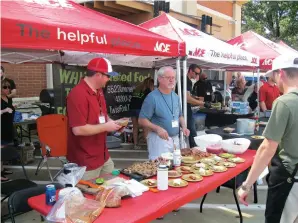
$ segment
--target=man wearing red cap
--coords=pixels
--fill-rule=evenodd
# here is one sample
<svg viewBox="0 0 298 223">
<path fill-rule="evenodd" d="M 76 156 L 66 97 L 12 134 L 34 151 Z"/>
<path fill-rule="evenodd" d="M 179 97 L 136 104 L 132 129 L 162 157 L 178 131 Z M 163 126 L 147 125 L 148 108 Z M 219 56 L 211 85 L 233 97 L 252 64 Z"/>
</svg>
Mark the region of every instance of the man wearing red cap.
<svg viewBox="0 0 298 223">
<path fill-rule="evenodd" d="M 109 155 L 106 145 L 106 140 L 107 132 L 111 132 L 119 130 L 122 127 L 109 118 L 107 114 L 106 104 L 102 88 L 104 88 L 110 77 L 118 75 L 117 73 L 112 71 L 111 62 L 104 58 L 94 58 L 88 63 L 87 70 L 87 75 L 72 89 L 67 98 L 67 108 L 68 124 L 69 128 L 68 133 L 68 150 L 67 159 L 71 162 L 76 163 L 80 166 L 86 166 L 87 170 L 83 177 L 84 181 L 95 178 L 102 174 L 111 173 L 114 168 L 114 164 Z"/>
</svg>

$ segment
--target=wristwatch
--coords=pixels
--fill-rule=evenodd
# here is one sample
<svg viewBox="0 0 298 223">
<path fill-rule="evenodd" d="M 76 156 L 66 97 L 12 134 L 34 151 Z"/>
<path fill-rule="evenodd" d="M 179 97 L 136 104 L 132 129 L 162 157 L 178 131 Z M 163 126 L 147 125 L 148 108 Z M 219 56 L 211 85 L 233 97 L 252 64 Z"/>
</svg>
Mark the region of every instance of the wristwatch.
<svg viewBox="0 0 298 223">
<path fill-rule="evenodd" d="M 241 189 L 244 191 L 249 192 L 251 188 L 251 186 L 247 185 L 245 181 L 241 186 Z"/>
</svg>

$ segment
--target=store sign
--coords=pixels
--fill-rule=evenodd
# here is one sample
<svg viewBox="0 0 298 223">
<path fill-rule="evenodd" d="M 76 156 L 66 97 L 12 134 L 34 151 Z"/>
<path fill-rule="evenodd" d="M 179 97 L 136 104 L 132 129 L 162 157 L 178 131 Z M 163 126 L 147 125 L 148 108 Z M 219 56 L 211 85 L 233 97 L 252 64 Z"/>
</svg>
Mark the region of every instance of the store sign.
<svg viewBox="0 0 298 223">
<path fill-rule="evenodd" d="M 160 44 L 157 40 L 155 47 L 154 46 L 154 51 L 163 52 L 170 52 L 170 44 L 166 44 L 161 42 Z"/>
<path fill-rule="evenodd" d="M 136 68 L 119 66 L 113 66 L 113 70 L 119 73 L 120 75 L 115 77 L 111 77 L 111 78 L 104 90 L 106 101 L 108 114 L 113 118 L 119 118 L 129 116 L 131 97 L 132 99 L 132 94 L 135 87 L 144 81 L 149 76 L 153 77 L 154 71 L 153 69 Z M 65 65 L 67 66 L 63 66 L 59 64 L 53 64 L 53 74 L 54 96 L 54 104 L 57 114 L 66 114 L 66 98 L 69 93 L 74 86 L 86 75 L 86 68 L 84 67 Z"/>
</svg>

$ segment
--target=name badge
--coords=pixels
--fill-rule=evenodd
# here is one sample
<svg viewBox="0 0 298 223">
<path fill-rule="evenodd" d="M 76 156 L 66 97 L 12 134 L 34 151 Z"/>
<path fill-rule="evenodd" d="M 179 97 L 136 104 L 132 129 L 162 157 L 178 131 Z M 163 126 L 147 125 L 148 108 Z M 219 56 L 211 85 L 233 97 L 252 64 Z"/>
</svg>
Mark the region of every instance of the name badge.
<svg viewBox="0 0 298 223">
<path fill-rule="evenodd" d="M 180 126 L 179 125 L 178 120 L 172 120 L 172 128 L 176 128 Z"/>
<path fill-rule="evenodd" d="M 210 94 L 210 92 L 207 92 L 208 97 Z"/>
<path fill-rule="evenodd" d="M 105 116 L 99 116 L 99 123 L 102 124 L 106 123 L 106 121 Z"/>
</svg>

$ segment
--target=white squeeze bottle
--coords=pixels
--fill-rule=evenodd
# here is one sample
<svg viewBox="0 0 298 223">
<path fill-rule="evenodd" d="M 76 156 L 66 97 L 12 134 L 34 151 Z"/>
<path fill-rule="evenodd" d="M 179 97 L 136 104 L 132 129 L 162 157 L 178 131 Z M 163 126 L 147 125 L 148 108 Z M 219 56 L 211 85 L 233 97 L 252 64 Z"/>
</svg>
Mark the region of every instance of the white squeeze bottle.
<svg viewBox="0 0 298 223">
<path fill-rule="evenodd" d="M 157 186 L 158 190 L 167 190 L 168 188 L 168 167 L 165 165 L 159 165 L 157 173 Z"/>
<path fill-rule="evenodd" d="M 181 166 L 181 153 L 180 149 L 176 149 L 175 143 L 174 145 L 173 160 L 173 165 L 176 167 Z"/>
</svg>

